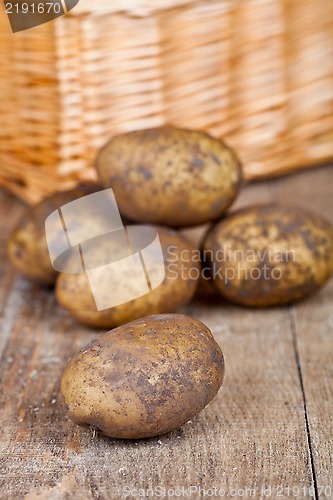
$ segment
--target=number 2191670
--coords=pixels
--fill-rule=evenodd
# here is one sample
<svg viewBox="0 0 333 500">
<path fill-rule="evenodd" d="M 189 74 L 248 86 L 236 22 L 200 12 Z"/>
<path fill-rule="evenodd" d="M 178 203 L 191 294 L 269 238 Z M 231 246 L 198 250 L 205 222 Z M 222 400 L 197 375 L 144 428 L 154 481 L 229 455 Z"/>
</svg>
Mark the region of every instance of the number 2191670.
<svg viewBox="0 0 333 500">
<path fill-rule="evenodd" d="M 42 3 L 43 2 L 35 3 L 33 2 L 29 4 L 25 2 L 25 3 L 5 3 L 6 9 L 6 14 L 19 14 L 38 13 L 42 14 L 45 13 L 50 14 L 48 13 L 54 12 L 55 14 L 59 14 L 61 10 L 61 4 L 59 3 L 48 2 Z"/>
<path fill-rule="evenodd" d="M 276 492 L 276 496 L 285 498 L 288 497 L 308 497 L 315 498 L 316 492 L 314 486 L 309 486 L 311 487 L 305 486 L 301 487 L 295 486 L 290 486 L 278 485 Z M 320 496 L 331 498 L 332 490 L 330 486 L 317 486 L 317 491 L 319 498 Z"/>
</svg>

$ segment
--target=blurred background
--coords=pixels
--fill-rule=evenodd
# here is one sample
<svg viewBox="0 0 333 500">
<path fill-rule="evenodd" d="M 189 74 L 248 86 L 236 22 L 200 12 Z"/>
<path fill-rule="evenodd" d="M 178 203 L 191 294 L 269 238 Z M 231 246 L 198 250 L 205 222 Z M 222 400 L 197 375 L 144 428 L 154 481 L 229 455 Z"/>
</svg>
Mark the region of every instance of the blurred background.
<svg viewBox="0 0 333 500">
<path fill-rule="evenodd" d="M 267 177 L 326 162 L 333 158 L 333 3 L 329 0 L 152 0 L 81 0 L 77 6 L 67 15 L 37 27 L 13 34 L 3 4 L 0 10 L 0 96 L 0 184 L 28 202 L 34 203 L 51 192 L 70 187 L 80 179 L 91 179 L 95 176 L 92 166 L 98 149 L 116 134 L 131 130 L 157 126 L 168 123 L 187 128 L 204 129 L 234 147 L 241 159 L 248 179 Z"/>
</svg>

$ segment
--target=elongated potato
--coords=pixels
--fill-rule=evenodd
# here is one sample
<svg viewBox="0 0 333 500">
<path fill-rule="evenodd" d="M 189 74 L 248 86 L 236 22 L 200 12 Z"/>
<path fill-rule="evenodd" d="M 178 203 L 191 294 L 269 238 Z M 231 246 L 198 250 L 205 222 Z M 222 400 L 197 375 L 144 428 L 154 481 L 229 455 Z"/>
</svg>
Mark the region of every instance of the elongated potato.
<svg viewBox="0 0 333 500">
<path fill-rule="evenodd" d="M 169 225 L 173 227 L 194 226 L 219 218 L 235 199 L 241 184 L 241 169 L 239 161 L 233 151 L 222 142 L 202 132 L 190 131 L 168 126 L 154 129 L 132 132 L 113 138 L 100 152 L 97 162 L 97 170 L 103 186 L 113 188 L 119 208 L 124 215 L 135 221 Z"/>
<path fill-rule="evenodd" d="M 133 439 L 150 437 L 165 433 L 177 428 L 200 412 L 214 397 L 222 384 L 224 373 L 224 361 L 222 352 L 208 328 L 199 321 L 179 314 L 166 314 L 145 317 L 117 328 L 93 341 L 72 358 L 62 376 L 61 389 L 68 407 L 70 418 L 78 424 L 100 429 L 103 434 L 115 438 L 126 438 Z"/>
<path fill-rule="evenodd" d="M 85 184 L 83 183 L 76 188 L 70 190 L 57 193 L 46 198 L 38 204 L 27 209 L 19 221 L 12 233 L 8 242 L 7 248 L 10 261 L 17 270 L 28 278 L 47 284 L 54 284 L 57 273 L 52 267 L 46 240 L 45 229 L 45 221 L 50 214 L 62 206 L 74 200 L 101 190 L 101 186 L 90 183 Z M 56 242 L 59 236 L 55 231 L 53 237 Z"/>
<path fill-rule="evenodd" d="M 112 303 L 115 297 L 125 297 L 123 303 L 98 311 L 87 273 L 76 274 L 72 273 L 60 273 L 56 285 L 56 296 L 60 305 L 69 310 L 76 319 L 84 324 L 95 327 L 114 327 L 133 320 L 142 316 L 173 311 L 190 301 L 195 292 L 200 276 L 200 262 L 195 257 L 194 246 L 175 231 L 158 226 L 150 226 L 157 230 L 163 254 L 165 278 L 159 286 L 131 301 L 126 300 L 127 295 L 140 279 L 141 275 L 141 264 L 123 267 L 124 251 L 121 241 L 111 237 L 105 245 L 97 245 L 95 253 L 95 265 L 101 269 L 98 281 L 98 295 Z M 152 255 L 149 272 L 153 278 L 160 270 L 160 262 Z M 119 263 L 112 271 L 112 277 L 102 266 L 110 262 L 111 254 L 113 259 Z"/>
<path fill-rule="evenodd" d="M 274 205 L 264 205 L 245 208 L 232 214 L 224 219 L 210 231 L 204 243 L 204 257 L 210 268 L 215 285 L 223 296 L 237 303 L 252 306 L 266 306 L 290 303 L 308 296 L 323 285 L 333 273 L 333 226 L 319 215 L 300 208 Z"/>
</svg>

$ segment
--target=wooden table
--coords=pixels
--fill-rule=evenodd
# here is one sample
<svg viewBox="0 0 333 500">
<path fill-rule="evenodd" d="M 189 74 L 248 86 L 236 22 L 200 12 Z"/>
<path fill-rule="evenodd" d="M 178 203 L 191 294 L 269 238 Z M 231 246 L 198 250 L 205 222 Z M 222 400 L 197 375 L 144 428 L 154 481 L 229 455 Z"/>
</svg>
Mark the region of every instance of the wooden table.
<svg viewBox="0 0 333 500">
<path fill-rule="evenodd" d="M 59 383 L 62 371 L 69 357 L 98 333 L 79 325 L 57 306 L 52 291 L 31 284 L 12 270 L 6 258 L 5 244 L 10 230 L 22 209 L 21 204 L 5 193 L 0 193 L 1 221 L 0 299 L 1 323 L 0 347 L 1 357 L 1 393 L 0 397 L 1 425 L 0 498 L 57 499 L 125 498 L 131 492 L 133 498 L 139 498 L 139 489 L 162 488 L 150 493 L 150 498 L 158 498 L 159 491 L 170 490 L 165 498 L 172 498 L 174 493 L 190 494 L 189 487 L 202 488 L 201 494 L 212 494 L 236 498 L 333 498 L 333 280 L 317 294 L 296 306 L 259 310 L 244 309 L 223 303 L 215 304 L 193 303 L 182 310 L 199 318 L 210 327 L 224 351 L 226 360 L 226 375 L 223 387 L 216 398 L 199 416 L 176 431 L 158 438 L 133 442 L 108 439 L 72 423 L 66 416 L 64 407 L 59 402 Z M 236 205 L 270 201 L 291 202 L 315 209 L 333 220 L 333 168 L 324 168 L 247 186 Z M 192 498 L 199 498 L 199 493 L 191 489 Z"/>
</svg>

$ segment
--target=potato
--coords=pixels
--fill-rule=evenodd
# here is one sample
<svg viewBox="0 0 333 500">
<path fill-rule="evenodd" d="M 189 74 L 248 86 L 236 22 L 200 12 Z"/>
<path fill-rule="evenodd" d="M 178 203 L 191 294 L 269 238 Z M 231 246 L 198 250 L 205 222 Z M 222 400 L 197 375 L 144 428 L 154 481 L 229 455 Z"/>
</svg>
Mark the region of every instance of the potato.
<svg viewBox="0 0 333 500">
<path fill-rule="evenodd" d="M 38 204 L 27 209 L 17 224 L 8 241 L 7 250 L 10 261 L 15 268 L 27 277 L 40 282 L 48 284 L 54 283 L 56 278 L 56 272 L 52 267 L 46 240 L 45 231 L 45 222 L 48 216 L 60 207 L 76 199 L 101 190 L 101 186 L 88 183 L 86 184 L 81 184 L 76 188 L 66 191 L 57 193 L 45 199 Z M 55 241 L 59 235 L 54 234 Z"/>
<path fill-rule="evenodd" d="M 61 389 L 67 405 L 69 417 L 78 424 L 101 430 L 104 435 L 114 438 L 124 438 L 135 439 L 156 436 L 178 428 L 202 410 L 214 397 L 222 384 L 224 373 L 224 361 L 222 352 L 208 328 L 199 321 L 180 314 L 164 314 L 145 317 L 117 328 L 97 338 L 72 358 L 62 376 Z"/>
<path fill-rule="evenodd" d="M 171 312 L 190 301 L 195 292 L 200 275 L 200 260 L 195 257 L 194 247 L 175 231 L 162 227 L 150 226 L 157 230 L 163 253 L 165 276 L 163 283 L 149 292 L 131 301 L 126 300 L 127 292 L 140 278 L 141 266 L 139 266 L 137 275 L 136 268 L 130 265 L 124 269 L 120 266 L 112 270 L 112 285 L 110 285 L 110 276 L 101 267 L 110 262 L 110 254 L 113 260 L 118 261 L 128 256 L 128 249 L 122 247 L 121 241 L 112 236 L 105 244 L 95 246 L 95 266 L 101 269 L 98 284 L 98 294 L 104 296 L 112 301 L 114 296 L 119 297 L 125 297 L 124 303 L 98 311 L 96 305 L 87 274 L 61 273 L 57 279 L 56 288 L 56 296 L 60 305 L 69 310 L 72 315 L 79 321 L 84 324 L 95 327 L 114 327 L 146 315 L 167 312 Z M 153 275 L 160 264 L 153 259 L 150 271 Z M 126 229 L 130 230 L 131 226 Z"/>
<path fill-rule="evenodd" d="M 209 264 L 215 285 L 223 296 L 237 303 L 252 306 L 269 306 L 290 303 L 307 296 L 322 286 L 329 278 L 333 271 L 333 226 L 319 215 L 300 208 L 274 205 L 265 205 L 245 208 L 227 217 L 211 230 L 205 240 L 203 252 L 205 259 Z"/>
<path fill-rule="evenodd" d="M 235 199 L 241 184 L 241 167 L 235 153 L 222 142 L 202 132 L 191 131 L 167 126 L 154 129 L 132 132 L 115 137 L 100 151 L 96 166 L 101 182 L 106 187 L 112 187 L 119 207 L 122 213 L 134 221 L 162 224 L 174 227 L 194 226 L 219 218 Z"/>
<path fill-rule="evenodd" d="M 218 291 L 214 285 L 213 279 L 209 276 L 208 270 L 203 273 L 199 281 L 196 292 L 195 297 L 199 301 L 203 303 L 216 303 L 220 301 L 220 295 Z"/>
<path fill-rule="evenodd" d="M 206 302 L 215 302 L 219 300 L 220 296 L 215 286 L 214 286 L 212 277 L 210 275 L 208 267 L 203 266 L 199 280 L 195 296 L 198 300 Z M 200 252 L 203 244 L 204 239 L 208 231 L 211 227 L 211 225 L 205 225 L 200 227 L 190 228 L 180 230 L 180 234 L 182 235 L 192 243 L 197 251 Z M 201 255 L 200 258 L 201 261 Z"/>
</svg>

